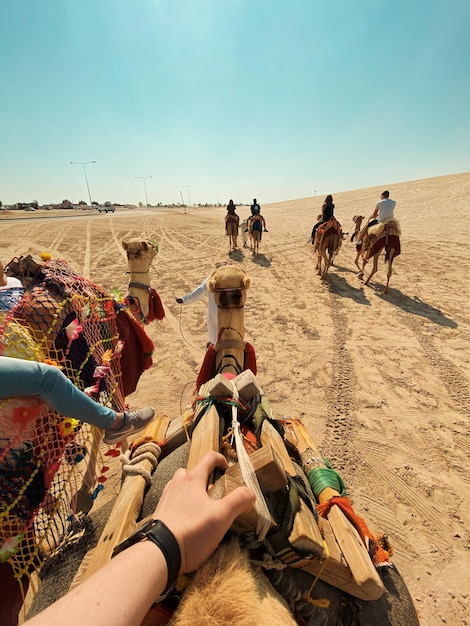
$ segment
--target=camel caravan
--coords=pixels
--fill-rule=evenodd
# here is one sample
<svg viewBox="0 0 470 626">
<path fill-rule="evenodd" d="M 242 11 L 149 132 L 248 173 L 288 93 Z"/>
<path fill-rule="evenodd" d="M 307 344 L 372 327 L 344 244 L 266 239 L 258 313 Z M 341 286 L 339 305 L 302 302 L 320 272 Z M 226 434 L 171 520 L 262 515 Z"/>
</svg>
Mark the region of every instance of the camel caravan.
<svg viewBox="0 0 470 626">
<path fill-rule="evenodd" d="M 29 618 L 78 585 L 109 561 L 116 546 L 150 517 L 166 484 L 178 467 L 193 468 L 209 449 L 219 451 L 228 459 L 228 470 L 209 481 L 208 494 L 217 499 L 246 483 L 257 495 L 254 509 L 238 517 L 215 553 L 196 573 L 180 576 L 165 597 L 153 605 L 143 622 L 146 626 L 223 624 L 281 626 L 290 624 L 321 625 L 357 624 L 363 626 L 382 624 L 412 626 L 419 623 L 409 593 L 391 560 L 392 548 L 385 535 L 374 534 L 352 506 L 342 477 L 324 459 L 301 420 L 277 416 L 258 381 L 255 348 L 245 341 L 244 308 L 252 280 L 237 265 L 225 265 L 215 270 L 207 284 L 218 305 L 218 336 L 216 344 L 209 346 L 199 372 L 193 402 L 180 416 L 157 415 L 122 455 L 123 474 L 120 492 L 114 502 L 96 510 L 78 507 L 76 495 L 84 475 L 88 474 L 87 493 L 94 483 L 93 499 L 106 477 L 105 457 L 88 470 L 87 463 L 97 439 L 84 424 L 58 432 L 55 423 L 63 419 L 45 408 L 32 416 L 32 422 L 18 424 L 14 446 L 4 431 L 0 462 L 9 469 L 10 490 L 2 483 L 0 523 L 3 567 L 10 567 L 14 579 L 0 612 L 9 617 L 4 626 L 16 623 L 11 605 L 24 597 L 28 583 L 37 570 L 41 582 L 29 609 Z M 149 241 L 129 241 L 124 244 L 131 273 L 130 289 L 140 289 L 127 297 L 128 304 L 118 306 L 106 293 L 74 273 L 64 262 L 45 262 L 18 302 L 24 312 L 39 285 L 53 302 L 40 310 L 52 332 L 37 329 L 39 319 L 18 318 L 14 307 L 3 320 L 1 349 L 8 349 L 8 338 L 20 333 L 13 344 L 25 350 L 37 347 L 67 365 L 67 374 L 81 386 L 87 362 L 94 356 L 90 376 L 102 365 L 105 352 L 111 365 L 106 372 L 98 401 L 123 402 L 124 362 L 121 357 L 124 347 L 116 320 L 121 311 L 140 327 L 140 344 L 131 345 L 133 352 L 152 352 L 142 338 L 142 318 L 149 319 L 145 304 L 152 290 L 144 277 L 153 257 Z M 40 491 L 24 478 L 27 489 L 13 476 L 22 466 L 12 455 L 21 442 L 54 430 L 54 447 L 34 441 L 38 472 L 43 474 Z M 67 345 L 65 362 L 57 339 L 73 310 L 83 315 L 81 333 Z M 88 355 L 75 358 L 75 370 L 70 367 L 75 344 Z M 0 405 L 2 414 L 15 424 L 7 404 Z M 143 317 L 138 321 L 129 309 L 141 310 Z M 107 453 L 115 457 L 122 452 L 111 447 Z M 39 358 L 36 352 L 22 358 Z"/>
<path fill-rule="evenodd" d="M 356 254 L 354 262 L 358 270 L 358 277 L 363 280 L 367 263 L 372 259 L 372 270 L 363 283 L 368 286 L 372 277 L 377 273 L 380 254 L 384 251 L 384 261 L 387 265 L 387 280 L 383 293 L 388 295 L 393 262 L 394 258 L 402 253 L 400 242 L 401 230 L 399 222 L 393 215 L 396 201 L 389 199 L 389 191 L 384 191 L 381 196 L 382 200 L 378 203 L 374 212 L 368 219 L 364 227 L 362 224 L 365 216 L 357 215 L 353 216 L 354 230 L 350 237 L 350 243 L 355 242 Z M 333 265 L 334 258 L 340 251 L 344 237 L 341 225 L 333 215 L 334 206 L 332 196 L 328 195 L 326 199 L 314 228 L 310 239 L 313 245 L 313 254 L 317 257 L 316 270 L 322 281 L 326 279 L 329 268 Z"/>
<path fill-rule="evenodd" d="M 251 214 L 243 224 L 246 225 L 246 230 L 242 234 L 244 244 L 243 247 L 247 247 L 245 241 L 247 233 L 250 243 L 249 248 L 252 253 L 253 258 L 259 257 L 259 248 L 263 232 L 268 232 L 266 228 L 266 221 L 260 212 L 260 208 L 255 198 L 251 207 Z M 225 219 L 225 233 L 229 238 L 229 255 L 238 250 L 237 241 L 240 225 L 240 218 L 236 212 L 236 208 L 232 199 L 227 206 L 227 213 Z"/>
</svg>

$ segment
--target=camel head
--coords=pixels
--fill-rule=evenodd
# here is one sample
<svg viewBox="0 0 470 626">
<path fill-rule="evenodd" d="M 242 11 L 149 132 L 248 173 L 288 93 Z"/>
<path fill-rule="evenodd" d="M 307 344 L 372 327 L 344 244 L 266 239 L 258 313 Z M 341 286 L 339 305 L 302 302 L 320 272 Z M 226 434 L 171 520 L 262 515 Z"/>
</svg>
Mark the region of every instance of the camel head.
<svg viewBox="0 0 470 626">
<path fill-rule="evenodd" d="M 130 281 L 128 287 L 128 295 L 125 300 L 135 317 L 146 324 L 155 319 L 161 320 L 164 316 L 163 308 L 159 297 L 155 290 L 151 290 L 149 272 L 151 264 L 158 251 L 158 246 L 149 240 L 137 238 L 133 238 L 128 240 L 122 240 L 122 245 L 127 254 L 128 264 L 130 276 Z M 153 310 L 158 303 L 157 309 Z"/>
<path fill-rule="evenodd" d="M 208 290 L 214 293 L 215 300 L 219 308 L 240 308 L 244 306 L 246 299 L 246 293 L 251 284 L 251 280 L 244 270 L 234 265 L 225 265 L 215 270 L 208 282 Z"/>
<path fill-rule="evenodd" d="M 122 245 L 127 254 L 129 269 L 131 273 L 146 273 L 157 252 L 155 244 L 151 241 L 138 238 L 132 238 L 128 240 L 122 240 Z"/>
</svg>

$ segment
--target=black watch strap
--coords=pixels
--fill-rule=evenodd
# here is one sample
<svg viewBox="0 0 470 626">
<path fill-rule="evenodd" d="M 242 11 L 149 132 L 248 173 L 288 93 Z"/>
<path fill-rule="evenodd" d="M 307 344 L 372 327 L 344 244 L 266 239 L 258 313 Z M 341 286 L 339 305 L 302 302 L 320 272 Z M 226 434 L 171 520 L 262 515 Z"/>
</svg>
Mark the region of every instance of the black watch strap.
<svg viewBox="0 0 470 626">
<path fill-rule="evenodd" d="M 113 557 L 132 545 L 145 539 L 152 541 L 161 551 L 166 561 L 168 570 L 167 584 L 161 596 L 165 596 L 173 586 L 179 574 L 181 566 L 181 552 L 177 541 L 170 529 L 160 520 L 149 520 L 143 527 L 139 529 L 132 535 L 114 548 L 112 556 Z"/>
</svg>

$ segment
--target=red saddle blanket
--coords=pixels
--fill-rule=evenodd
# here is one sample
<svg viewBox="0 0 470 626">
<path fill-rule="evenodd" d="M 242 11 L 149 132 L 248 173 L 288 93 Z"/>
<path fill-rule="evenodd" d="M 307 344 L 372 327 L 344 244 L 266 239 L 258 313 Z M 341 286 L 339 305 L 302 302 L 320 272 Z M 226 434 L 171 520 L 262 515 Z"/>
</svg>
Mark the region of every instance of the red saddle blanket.
<svg viewBox="0 0 470 626">
<path fill-rule="evenodd" d="M 388 260 L 390 253 L 392 253 L 392 259 L 401 254 L 401 249 L 399 231 L 396 222 L 392 220 L 384 224 L 382 232 L 378 236 L 374 236 L 373 231 L 368 233 L 368 235 L 364 242 L 363 255 L 366 260 L 378 253 L 385 248 L 386 255 L 384 259 Z"/>
<path fill-rule="evenodd" d="M 319 226 L 316 232 L 315 241 L 315 249 L 319 249 L 324 237 L 332 233 L 337 233 L 341 242 L 342 238 L 342 229 L 341 225 L 338 220 L 334 217 L 333 217 Z"/>
</svg>

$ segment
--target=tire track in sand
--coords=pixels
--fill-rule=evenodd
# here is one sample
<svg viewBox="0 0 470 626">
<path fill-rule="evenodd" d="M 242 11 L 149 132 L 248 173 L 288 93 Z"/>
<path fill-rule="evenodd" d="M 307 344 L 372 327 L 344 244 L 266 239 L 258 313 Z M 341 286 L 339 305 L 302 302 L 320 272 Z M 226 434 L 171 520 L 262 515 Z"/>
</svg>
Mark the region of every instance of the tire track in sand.
<svg viewBox="0 0 470 626">
<path fill-rule="evenodd" d="M 450 361 L 443 356 L 438 349 L 430 334 L 422 331 L 423 329 L 419 321 L 412 317 L 403 315 L 402 319 L 405 324 L 411 328 L 417 340 L 420 344 L 427 359 L 435 371 L 437 377 L 445 388 L 456 407 L 464 416 L 470 416 L 470 391 L 467 382 L 457 367 Z"/>
</svg>

